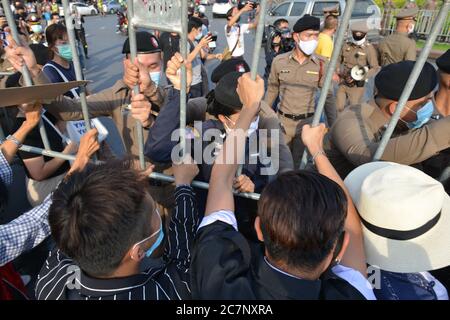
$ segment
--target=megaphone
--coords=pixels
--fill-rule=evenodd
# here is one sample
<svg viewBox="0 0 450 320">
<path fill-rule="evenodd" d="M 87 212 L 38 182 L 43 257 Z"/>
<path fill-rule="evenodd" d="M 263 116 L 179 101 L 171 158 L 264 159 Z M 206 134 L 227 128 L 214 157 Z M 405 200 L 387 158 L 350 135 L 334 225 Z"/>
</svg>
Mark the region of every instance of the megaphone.
<svg viewBox="0 0 450 320">
<path fill-rule="evenodd" d="M 351 76 L 355 81 L 359 81 L 364 80 L 365 77 L 369 70 L 370 69 L 366 66 L 363 67 L 358 65 L 355 65 L 351 70 Z"/>
</svg>

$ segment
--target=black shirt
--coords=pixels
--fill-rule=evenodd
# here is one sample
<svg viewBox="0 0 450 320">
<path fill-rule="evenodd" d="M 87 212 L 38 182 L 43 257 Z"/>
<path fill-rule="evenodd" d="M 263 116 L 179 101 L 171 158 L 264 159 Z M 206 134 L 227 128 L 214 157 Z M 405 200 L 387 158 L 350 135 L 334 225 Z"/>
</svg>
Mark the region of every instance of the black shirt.
<svg viewBox="0 0 450 320">
<path fill-rule="evenodd" d="M 50 145 L 52 151 L 61 152 L 65 149 L 61 136 L 53 129 L 53 127 L 44 120 L 43 122 L 47 135 Z M 44 149 L 44 144 L 43 144 L 39 129 L 39 126 L 36 126 L 26 137 L 22 144 Z M 65 161 L 56 171 L 47 178 L 51 178 L 62 174 L 66 172 L 70 169 L 70 165 L 68 161 Z M 23 160 L 41 157 L 41 155 L 18 150 L 19 157 Z M 14 131 L 16 131 L 22 124 L 25 120 L 25 118 L 16 118 L 16 121 Z M 50 113 L 46 112 L 45 115 L 54 125 L 57 121 Z M 43 156 L 45 162 L 51 161 L 54 158 L 52 157 Z M 28 177 L 32 178 L 29 173 L 25 165 L 25 170 Z"/>
<path fill-rule="evenodd" d="M 191 298 L 189 281 L 190 251 L 199 223 L 200 219 L 196 205 L 195 196 L 190 186 L 176 187 L 175 196 L 176 204 L 171 216 L 169 231 L 165 233 L 168 239 L 163 257 L 164 265 L 154 267 L 135 275 L 121 278 L 101 279 L 91 277 L 79 270 L 74 261 L 67 257 L 59 250 L 51 252 L 38 277 L 35 291 L 36 299 L 41 300 L 158 300 L 187 299 Z M 76 272 L 81 276 L 77 279 Z"/>
<path fill-rule="evenodd" d="M 263 246 L 251 244 L 238 232 L 230 225 L 221 221 L 217 221 L 199 229 L 193 251 L 191 270 L 192 299 L 225 299 L 229 300 L 244 299 L 270 300 L 303 299 L 310 300 L 365 299 L 361 293 L 344 280 L 337 277 L 331 272 L 327 272 L 319 279 L 314 281 L 299 279 L 275 270 L 265 261 Z"/>
<path fill-rule="evenodd" d="M 180 39 L 178 35 L 172 35 L 171 33 L 167 32 L 163 32 L 160 37 L 160 43 L 161 49 L 163 53 L 164 71 L 166 70 L 167 65 L 168 61 L 172 58 L 174 54 L 180 50 L 179 39 Z"/>
</svg>

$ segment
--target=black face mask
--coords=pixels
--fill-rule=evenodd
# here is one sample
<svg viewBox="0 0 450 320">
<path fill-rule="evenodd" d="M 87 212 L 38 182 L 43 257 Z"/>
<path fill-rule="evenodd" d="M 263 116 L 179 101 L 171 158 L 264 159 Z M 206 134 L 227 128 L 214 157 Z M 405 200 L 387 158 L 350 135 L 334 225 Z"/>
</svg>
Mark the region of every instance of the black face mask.
<svg viewBox="0 0 450 320">
<path fill-rule="evenodd" d="M 365 34 L 362 34 L 359 36 L 358 37 L 356 33 L 352 33 L 353 37 L 353 39 L 357 41 L 362 40 L 365 36 Z"/>
</svg>

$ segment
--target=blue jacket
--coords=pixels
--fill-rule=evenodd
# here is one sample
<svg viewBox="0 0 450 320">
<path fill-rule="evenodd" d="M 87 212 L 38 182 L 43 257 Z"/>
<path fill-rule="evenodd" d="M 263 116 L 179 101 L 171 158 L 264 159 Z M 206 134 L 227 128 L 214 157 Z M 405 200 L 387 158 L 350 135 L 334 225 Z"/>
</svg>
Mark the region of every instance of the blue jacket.
<svg viewBox="0 0 450 320">
<path fill-rule="evenodd" d="M 180 142 L 171 140 L 172 132 L 179 128 L 180 107 L 180 91 L 173 89 L 169 91 L 166 100 L 166 105 L 161 110 L 154 124 L 149 130 L 149 134 L 145 146 L 144 153 L 151 161 L 162 163 L 172 162 L 171 157 L 172 149 Z M 247 138 L 245 157 L 245 163 L 243 166 L 242 173 L 248 176 L 255 185 L 255 192 L 260 192 L 268 181 L 268 176 L 261 175 L 261 170 L 264 166 L 260 160 L 259 153 L 253 154 L 252 157 L 258 156 L 256 163 L 250 164 L 250 156 L 248 140 Z M 221 122 L 217 120 L 209 120 L 202 123 L 201 131 L 203 136 L 208 129 L 218 129 L 225 138 L 226 132 Z M 212 168 L 212 164 L 208 164 L 203 161 L 199 166 L 200 172 L 197 179 L 208 182 L 210 178 Z M 202 140 L 202 156 L 206 147 L 214 142 Z M 222 144 L 217 143 L 215 149 L 212 154 L 214 158 Z M 194 151 L 192 148 L 191 155 L 195 155 Z M 193 148 L 195 142 L 191 144 Z"/>
</svg>

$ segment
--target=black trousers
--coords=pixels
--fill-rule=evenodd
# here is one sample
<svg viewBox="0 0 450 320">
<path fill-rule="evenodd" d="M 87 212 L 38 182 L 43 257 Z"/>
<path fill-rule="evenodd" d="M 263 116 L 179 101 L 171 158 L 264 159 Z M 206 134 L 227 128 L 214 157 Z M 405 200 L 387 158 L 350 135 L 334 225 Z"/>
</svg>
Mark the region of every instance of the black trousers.
<svg viewBox="0 0 450 320">
<path fill-rule="evenodd" d="M 77 39 L 78 40 L 80 41 L 83 47 L 84 53 L 86 58 L 87 56 L 88 58 L 88 47 L 85 35 L 85 29 L 83 28 L 79 29 L 75 29 L 75 31 Z"/>
</svg>

